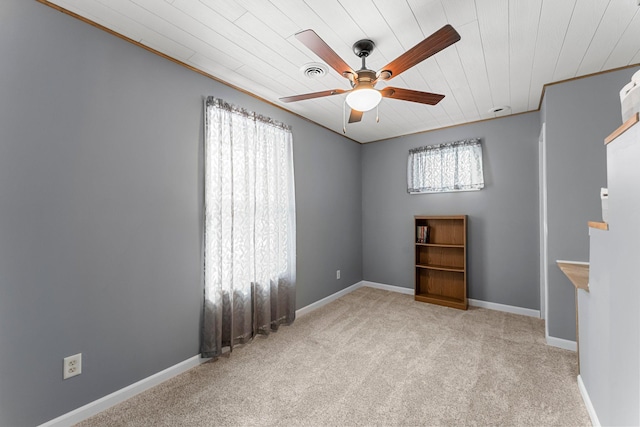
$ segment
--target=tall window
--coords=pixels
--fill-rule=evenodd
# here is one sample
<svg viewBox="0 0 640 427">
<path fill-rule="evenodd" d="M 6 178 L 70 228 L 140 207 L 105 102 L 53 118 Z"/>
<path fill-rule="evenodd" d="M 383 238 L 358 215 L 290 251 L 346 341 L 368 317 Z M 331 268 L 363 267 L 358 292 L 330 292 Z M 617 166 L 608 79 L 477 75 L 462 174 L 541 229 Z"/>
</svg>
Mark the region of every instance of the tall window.
<svg viewBox="0 0 640 427">
<path fill-rule="evenodd" d="M 479 139 L 470 139 L 450 143 L 416 148 L 409 151 L 407 174 L 408 184 L 408 192 L 412 194 L 443 192 L 481 190 L 484 185 L 481 143 Z"/>
<path fill-rule="evenodd" d="M 201 352 L 204 357 L 216 357 L 221 354 L 223 348 L 246 342 L 257 334 L 266 334 L 284 324 L 291 323 L 295 317 L 295 211 L 292 148 L 292 132 L 286 125 L 230 105 L 219 99 L 208 97 L 205 102 L 205 294 Z"/>
</svg>

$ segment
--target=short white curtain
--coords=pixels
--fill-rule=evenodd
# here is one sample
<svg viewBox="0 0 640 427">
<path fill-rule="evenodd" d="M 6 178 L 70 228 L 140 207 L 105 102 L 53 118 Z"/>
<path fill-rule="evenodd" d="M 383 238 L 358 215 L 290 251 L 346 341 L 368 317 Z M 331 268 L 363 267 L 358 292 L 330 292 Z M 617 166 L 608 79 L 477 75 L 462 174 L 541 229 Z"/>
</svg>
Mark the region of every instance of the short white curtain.
<svg viewBox="0 0 640 427">
<path fill-rule="evenodd" d="M 478 190 L 484 187 L 482 155 L 482 148 L 480 139 L 465 140 L 437 145 L 420 147 L 409 151 L 407 171 L 408 192 L 413 194 L 420 193 L 463 191 Z"/>
<path fill-rule="evenodd" d="M 205 245 L 204 250 L 205 272 L 205 294 L 201 352 L 204 357 L 218 357 L 224 348 L 247 342 L 257 334 L 266 334 L 282 325 L 293 322 L 295 315 L 295 212 L 292 146 L 292 134 L 289 127 L 272 120 L 232 106 L 219 99 L 208 97 L 205 101 Z"/>
</svg>

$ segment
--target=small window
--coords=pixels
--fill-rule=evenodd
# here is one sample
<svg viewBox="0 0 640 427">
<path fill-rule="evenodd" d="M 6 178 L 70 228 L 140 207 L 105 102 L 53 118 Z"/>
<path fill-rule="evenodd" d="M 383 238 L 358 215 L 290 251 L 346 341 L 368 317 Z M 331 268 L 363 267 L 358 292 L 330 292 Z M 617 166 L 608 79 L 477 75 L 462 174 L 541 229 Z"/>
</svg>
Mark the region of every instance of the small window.
<svg viewBox="0 0 640 427">
<path fill-rule="evenodd" d="M 480 139 L 465 140 L 411 149 L 409 153 L 407 174 L 408 182 L 408 192 L 411 194 L 481 190 L 484 186 L 482 156 L 482 148 Z"/>
</svg>

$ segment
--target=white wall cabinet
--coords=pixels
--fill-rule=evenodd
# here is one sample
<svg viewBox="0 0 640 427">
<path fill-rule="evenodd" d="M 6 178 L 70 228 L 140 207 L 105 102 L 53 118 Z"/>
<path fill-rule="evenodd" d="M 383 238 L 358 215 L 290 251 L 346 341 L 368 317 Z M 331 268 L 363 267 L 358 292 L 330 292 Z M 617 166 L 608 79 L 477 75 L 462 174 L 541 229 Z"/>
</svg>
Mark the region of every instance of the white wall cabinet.
<svg viewBox="0 0 640 427">
<path fill-rule="evenodd" d="M 589 292 L 578 291 L 580 376 L 598 422 L 602 425 L 640 425 L 640 290 L 640 126 L 637 115 L 628 121 L 605 140 L 607 144 L 607 186 L 609 190 L 608 226 L 604 229 L 589 227 L 590 241 Z"/>
</svg>

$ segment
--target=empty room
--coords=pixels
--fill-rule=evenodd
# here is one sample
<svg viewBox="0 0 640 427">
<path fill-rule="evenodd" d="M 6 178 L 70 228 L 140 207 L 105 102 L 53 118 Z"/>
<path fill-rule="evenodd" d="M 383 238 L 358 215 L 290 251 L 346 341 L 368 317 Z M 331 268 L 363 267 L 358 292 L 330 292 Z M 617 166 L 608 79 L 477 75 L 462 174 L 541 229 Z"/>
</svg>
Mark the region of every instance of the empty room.
<svg viewBox="0 0 640 427">
<path fill-rule="evenodd" d="M 634 268 L 640 257 L 640 124 L 640 0 L 0 0 L 0 426 L 191 426 L 640 425 L 640 285 Z"/>
</svg>

